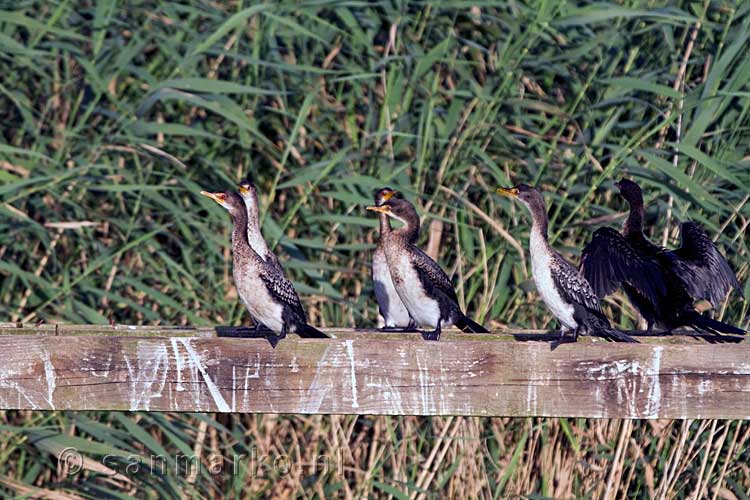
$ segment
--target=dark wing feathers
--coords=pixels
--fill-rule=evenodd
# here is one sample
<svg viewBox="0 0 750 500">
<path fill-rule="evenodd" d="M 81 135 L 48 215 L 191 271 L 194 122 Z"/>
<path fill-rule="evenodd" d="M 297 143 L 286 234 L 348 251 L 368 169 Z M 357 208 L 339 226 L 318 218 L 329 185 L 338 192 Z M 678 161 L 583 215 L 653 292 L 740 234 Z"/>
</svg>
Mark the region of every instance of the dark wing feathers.
<svg viewBox="0 0 750 500">
<path fill-rule="evenodd" d="M 300 300 L 294 287 L 290 280 L 286 276 L 282 268 L 266 263 L 261 269 L 260 276 L 269 292 L 273 297 L 286 306 L 297 316 L 299 321 L 306 322 L 306 316 Z"/>
<path fill-rule="evenodd" d="M 651 302 L 655 303 L 666 294 L 666 285 L 658 263 L 652 259 L 641 257 L 631 246 L 620 233 L 613 229 L 604 227 L 595 231 L 591 241 L 584 249 L 582 253 L 581 266 L 583 274 L 599 297 L 604 297 L 622 286 L 622 283 L 627 283 L 638 291 Z"/>
<path fill-rule="evenodd" d="M 736 276 L 727 262 L 709 236 L 701 226 L 694 222 L 686 222 L 681 225 L 681 247 L 671 252 L 667 252 L 676 275 L 694 300 L 706 299 L 716 308 L 732 288 L 736 288 L 741 295 L 741 288 Z"/>
<path fill-rule="evenodd" d="M 450 299 L 457 304 L 458 300 L 456 293 L 450 280 L 446 273 L 439 265 L 420 249 L 415 246 L 410 245 L 412 260 L 421 281 L 426 290 L 436 288 L 442 292 Z"/>
<path fill-rule="evenodd" d="M 601 307 L 598 298 L 589 282 L 586 279 L 574 266 L 568 262 L 561 256 L 556 254 L 553 257 L 551 268 L 552 277 L 560 293 L 565 301 L 578 304 L 593 312 L 601 313 Z"/>
</svg>

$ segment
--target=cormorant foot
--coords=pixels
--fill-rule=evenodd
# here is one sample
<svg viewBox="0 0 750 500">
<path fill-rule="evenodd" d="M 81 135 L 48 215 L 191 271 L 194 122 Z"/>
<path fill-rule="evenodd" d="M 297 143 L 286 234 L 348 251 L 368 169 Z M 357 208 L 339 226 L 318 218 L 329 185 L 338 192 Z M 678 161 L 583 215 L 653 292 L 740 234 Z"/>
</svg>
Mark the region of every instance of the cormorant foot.
<svg viewBox="0 0 750 500">
<path fill-rule="evenodd" d="M 438 341 L 440 337 L 440 330 L 433 330 L 435 331 L 424 332 L 420 332 L 424 340 L 429 341 Z"/>
<path fill-rule="evenodd" d="M 272 334 L 265 335 L 264 338 L 269 342 L 271 346 L 275 349 L 278 344 L 283 337 L 281 335 L 277 335 L 274 333 L 270 333 Z"/>
<path fill-rule="evenodd" d="M 282 327 L 282 331 L 278 335 L 272 332 L 264 337 L 269 341 L 273 349 L 277 346 L 281 339 L 285 338 L 287 333 L 287 326 L 285 323 Z"/>
<path fill-rule="evenodd" d="M 410 325 L 405 327 L 387 326 L 380 328 L 381 331 L 388 332 L 415 332 L 419 331 L 415 327 L 410 324 Z"/>
</svg>

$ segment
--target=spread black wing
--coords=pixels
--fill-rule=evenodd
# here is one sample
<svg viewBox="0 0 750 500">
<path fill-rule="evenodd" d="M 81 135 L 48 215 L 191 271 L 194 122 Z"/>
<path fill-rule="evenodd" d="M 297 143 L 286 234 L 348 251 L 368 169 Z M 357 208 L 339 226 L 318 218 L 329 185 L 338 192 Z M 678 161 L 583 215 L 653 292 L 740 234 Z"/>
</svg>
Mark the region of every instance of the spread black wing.
<svg viewBox="0 0 750 500">
<path fill-rule="evenodd" d="M 599 228 L 594 234 L 591 241 L 584 249 L 582 254 L 581 265 L 584 277 L 591 285 L 597 296 L 602 297 L 612 293 L 626 283 L 652 303 L 658 303 L 666 294 L 666 284 L 658 262 L 650 258 L 641 256 L 625 239 L 621 234 L 611 228 Z"/>
<path fill-rule="evenodd" d="M 586 279 L 574 266 L 567 262 L 562 256 L 555 254 L 553 258 L 551 266 L 551 273 L 555 284 L 562 297 L 566 302 L 580 305 L 593 312 L 601 313 L 601 307 L 598 298 L 589 282 Z"/>
<path fill-rule="evenodd" d="M 260 273 L 261 278 L 269 292 L 273 297 L 285 306 L 296 316 L 297 321 L 306 322 L 306 316 L 300 300 L 293 285 L 286 275 L 281 267 L 273 265 L 267 262 Z"/>
<path fill-rule="evenodd" d="M 439 265 L 420 249 L 412 245 L 410 249 L 413 263 L 424 288 L 428 290 L 435 288 L 441 291 L 451 300 L 457 304 L 458 300 L 456 293 L 450 280 L 446 273 Z"/>
<path fill-rule="evenodd" d="M 694 300 L 706 299 L 715 307 L 723 300 L 731 288 L 736 288 L 741 295 L 741 288 L 736 276 L 727 262 L 708 235 L 699 224 L 692 222 L 686 222 L 681 225 L 681 247 L 669 253 L 673 269 L 687 291 Z"/>
</svg>

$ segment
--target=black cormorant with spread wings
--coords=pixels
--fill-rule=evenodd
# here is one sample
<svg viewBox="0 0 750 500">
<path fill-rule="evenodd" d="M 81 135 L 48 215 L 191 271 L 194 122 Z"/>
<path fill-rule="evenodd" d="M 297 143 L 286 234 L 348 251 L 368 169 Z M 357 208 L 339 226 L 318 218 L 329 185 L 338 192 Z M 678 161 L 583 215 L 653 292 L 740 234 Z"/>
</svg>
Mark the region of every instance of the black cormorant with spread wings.
<svg viewBox="0 0 750 500">
<path fill-rule="evenodd" d="M 215 193 L 202 191 L 201 194 L 210 198 L 229 211 L 233 222 L 232 241 L 233 277 L 239 296 L 253 318 L 271 330 L 273 334 L 265 336 L 274 347 L 288 333 L 295 333 L 304 338 L 329 338 L 326 334 L 307 324 L 307 318 L 297 293 L 281 267 L 263 259 L 248 242 L 248 218 L 246 205 L 239 194 L 232 192 L 221 192 Z"/>
<path fill-rule="evenodd" d="M 671 251 L 650 242 L 643 233 L 643 221 L 645 213 L 641 189 L 635 182 L 625 179 L 617 183 L 621 196 L 628 202 L 630 210 L 621 234 L 611 228 L 601 228 L 595 231 L 591 241 L 583 250 L 581 263 L 582 271 L 599 297 L 603 297 L 622 287 L 631 302 L 647 322 L 649 332 L 656 323 L 670 330 L 684 326 L 711 333 L 745 334 L 743 330 L 700 314 L 694 308 L 695 301 L 706 300 L 716 308 L 731 289 L 741 290 L 735 274 L 703 228 L 695 222 L 681 223 L 681 246 Z"/>
<path fill-rule="evenodd" d="M 638 342 L 627 335 L 613 328 L 601 309 L 600 303 L 591 286 L 577 269 L 549 245 L 548 238 L 548 218 L 545 203 L 539 190 L 525 184 L 520 184 L 511 188 L 498 188 L 497 192 L 502 195 L 517 199 L 531 212 L 532 222 L 529 245 L 533 278 L 542 300 L 561 324 L 561 332 L 563 336 L 571 330 L 575 338 L 579 334 L 588 334 L 600 336 L 611 340 L 625 342 Z"/>
<path fill-rule="evenodd" d="M 412 318 L 418 326 L 429 327 L 435 330 L 423 333 L 425 340 L 438 340 L 443 327 L 454 325 L 465 332 L 488 333 L 486 329 L 470 319 L 461 311 L 455 291 L 448 276 L 440 266 L 414 244 L 419 234 L 419 218 L 413 205 L 403 198 L 392 198 L 381 205 L 370 206 L 366 209 L 386 215 L 403 223 L 404 227 L 394 230 L 387 224 L 381 227 L 385 254 L 392 279 L 397 292 Z"/>
</svg>

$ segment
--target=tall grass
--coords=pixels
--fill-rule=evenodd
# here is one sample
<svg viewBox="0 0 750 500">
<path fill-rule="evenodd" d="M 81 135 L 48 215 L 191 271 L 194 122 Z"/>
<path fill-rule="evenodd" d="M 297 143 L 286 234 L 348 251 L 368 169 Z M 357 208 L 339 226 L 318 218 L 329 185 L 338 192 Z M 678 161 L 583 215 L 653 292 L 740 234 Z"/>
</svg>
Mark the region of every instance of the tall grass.
<svg viewBox="0 0 750 500">
<path fill-rule="evenodd" d="M 296 284 L 314 324 L 345 326 L 376 324 L 367 259 L 376 237 L 375 220 L 362 210 L 374 188 L 389 185 L 405 192 L 443 243 L 438 252 L 470 314 L 492 327 L 557 327 L 532 290 L 527 260 L 518 252 L 528 235 L 527 215 L 491 193 L 497 185 L 525 181 L 543 187 L 550 209 L 552 242 L 574 261 L 596 225 L 620 223 L 626 206 L 612 192 L 613 180 L 628 174 L 645 186 L 651 239 L 676 245 L 679 219 L 697 219 L 716 238 L 750 295 L 747 228 L 750 220 L 750 3 L 631 1 L 585 4 L 543 1 L 414 3 L 408 2 L 204 3 L 8 2 L 0 14 L 0 135 L 0 318 L 30 322 L 240 324 L 249 320 L 231 284 L 228 219 L 222 209 L 196 195 L 200 189 L 227 189 L 249 172 L 262 189 L 263 228 Z M 555 419 L 274 416 L 87 412 L 0 412 L 0 495 L 62 498 L 249 497 L 275 495 L 414 498 L 418 496 L 507 497 L 674 497 L 743 499 L 750 497 L 749 428 L 743 421 L 623 421 Z M 633 327 L 637 316 L 620 294 L 606 300 L 607 312 L 620 327 Z M 747 328 L 748 303 L 733 295 L 717 315 Z M 240 455 L 305 461 L 307 468 L 248 467 Z M 197 471 L 171 457 L 167 468 L 142 462 L 151 455 L 197 455 L 204 467 Z M 84 470 L 76 474 L 55 458 L 68 446 L 82 449 Z M 310 467 L 319 455 L 328 455 L 330 468 Z"/>
</svg>

